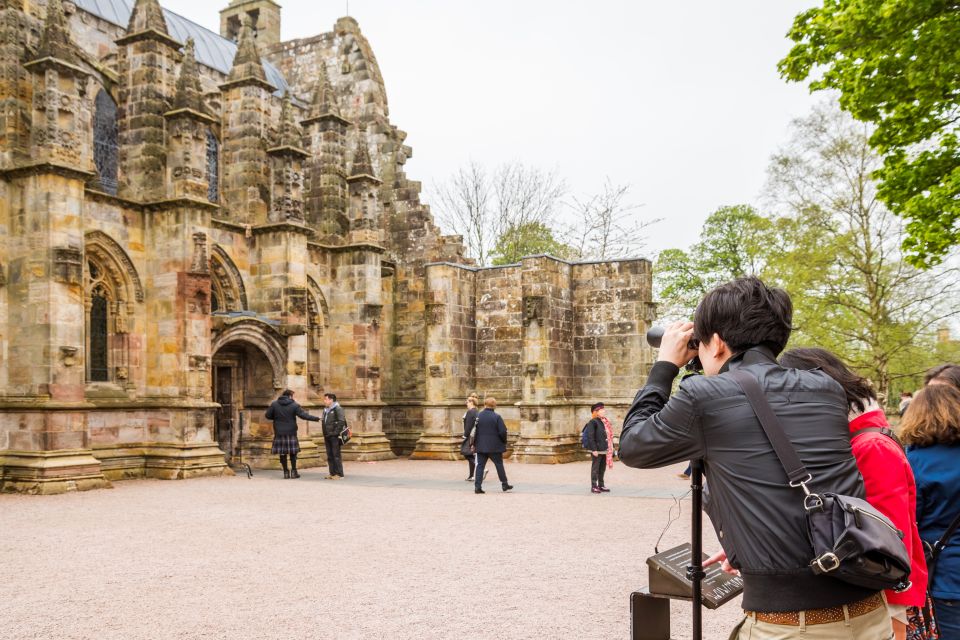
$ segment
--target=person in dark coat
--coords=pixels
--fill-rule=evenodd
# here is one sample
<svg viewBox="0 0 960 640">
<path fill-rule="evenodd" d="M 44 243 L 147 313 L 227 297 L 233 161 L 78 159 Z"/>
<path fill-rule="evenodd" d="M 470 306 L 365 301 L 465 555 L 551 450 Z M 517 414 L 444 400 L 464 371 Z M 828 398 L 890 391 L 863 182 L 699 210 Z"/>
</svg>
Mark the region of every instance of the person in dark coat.
<svg viewBox="0 0 960 640">
<path fill-rule="evenodd" d="M 503 418 L 495 412 L 496 400 L 492 396 L 484 399 L 484 410 L 479 413 L 475 442 L 477 454 L 477 458 L 475 474 L 475 494 L 483 494 L 482 484 L 484 476 L 484 469 L 488 460 L 492 460 L 496 468 L 504 492 L 514 489 L 508 482 L 503 463 L 503 454 L 506 450 L 507 432 Z"/>
<path fill-rule="evenodd" d="M 336 395 L 332 393 L 325 393 L 324 398 L 325 408 L 323 414 L 323 432 L 329 472 L 325 479 L 343 479 L 344 475 L 341 454 L 341 444 L 340 435 L 346 424 L 346 420 L 344 411 L 337 401 Z"/>
<path fill-rule="evenodd" d="M 605 407 L 603 403 L 595 403 L 591 408 L 591 419 L 585 427 L 586 431 L 587 447 L 592 456 L 591 477 L 592 492 L 597 494 L 610 491 L 604 485 L 604 477 L 608 464 L 608 456 L 612 463 L 612 448 L 609 441 L 607 427 L 604 420 L 605 416 Z"/>
<path fill-rule="evenodd" d="M 266 418 L 273 421 L 274 437 L 271 452 L 279 456 L 285 479 L 300 477 L 297 468 L 297 455 L 300 450 L 297 434 L 298 429 L 296 418 L 312 421 L 320 421 L 319 417 L 310 414 L 302 409 L 300 405 L 293 400 L 294 391 L 287 389 L 282 392 L 281 396 L 270 405 L 265 414 Z M 290 468 L 288 469 L 287 457 L 290 456 Z"/>
<path fill-rule="evenodd" d="M 476 459 L 476 454 L 469 451 L 469 441 L 470 433 L 475 425 L 479 412 L 478 405 L 479 399 L 476 395 L 472 394 L 466 400 L 467 410 L 463 417 L 463 443 L 461 446 L 461 450 L 469 465 L 469 474 L 465 481 L 472 481 L 474 478 Z"/>
</svg>

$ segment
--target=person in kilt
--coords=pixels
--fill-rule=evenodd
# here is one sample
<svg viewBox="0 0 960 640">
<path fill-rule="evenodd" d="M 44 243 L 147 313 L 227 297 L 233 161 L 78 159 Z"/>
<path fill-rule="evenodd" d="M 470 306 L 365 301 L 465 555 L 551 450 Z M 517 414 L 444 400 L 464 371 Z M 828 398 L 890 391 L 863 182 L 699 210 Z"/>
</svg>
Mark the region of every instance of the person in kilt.
<svg viewBox="0 0 960 640">
<path fill-rule="evenodd" d="M 310 421 L 319 421 L 320 417 L 311 415 L 302 409 L 293 399 L 294 391 L 287 389 L 282 392 L 280 397 L 272 403 L 265 413 L 265 417 L 274 423 L 274 436 L 271 453 L 279 456 L 285 479 L 300 477 L 296 467 L 297 455 L 300 450 L 297 434 L 298 427 L 296 417 Z M 290 469 L 287 461 L 288 455 L 290 459 Z"/>
</svg>

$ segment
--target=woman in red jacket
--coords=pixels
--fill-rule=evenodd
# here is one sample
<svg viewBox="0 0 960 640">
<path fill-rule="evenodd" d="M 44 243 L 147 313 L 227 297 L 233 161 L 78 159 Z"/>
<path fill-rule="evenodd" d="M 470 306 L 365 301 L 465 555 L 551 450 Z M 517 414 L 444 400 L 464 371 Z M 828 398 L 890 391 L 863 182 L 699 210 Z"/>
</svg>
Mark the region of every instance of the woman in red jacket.
<svg viewBox="0 0 960 640">
<path fill-rule="evenodd" d="M 844 390 L 848 401 L 852 451 L 864 480 L 867 501 L 890 519 L 897 528 L 904 533 L 904 542 L 911 560 L 910 589 L 900 593 L 885 591 L 893 621 L 895 639 L 906 638 L 908 614 L 908 608 L 923 606 L 926 599 L 927 569 L 916 519 L 916 488 L 914 476 L 903 449 L 893 435 L 884 413 L 877 401 L 877 396 L 869 382 L 849 369 L 833 354 L 820 348 L 797 348 L 785 352 L 780 358 L 781 366 L 806 370 L 818 368 L 838 382 Z"/>
</svg>

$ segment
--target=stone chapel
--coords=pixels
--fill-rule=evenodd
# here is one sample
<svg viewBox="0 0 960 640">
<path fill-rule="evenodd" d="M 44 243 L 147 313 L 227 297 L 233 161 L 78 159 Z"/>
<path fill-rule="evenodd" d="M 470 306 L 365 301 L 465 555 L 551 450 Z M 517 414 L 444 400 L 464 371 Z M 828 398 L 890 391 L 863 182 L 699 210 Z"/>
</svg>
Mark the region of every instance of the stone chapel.
<svg viewBox="0 0 960 640">
<path fill-rule="evenodd" d="M 239 459 L 259 468 L 276 464 L 269 452 L 273 429 L 263 410 L 287 386 L 307 409 L 317 412 L 323 392 L 336 392 L 355 434 L 344 455 L 345 459 L 458 459 L 464 398 L 471 392 L 495 395 L 509 428 L 511 453 L 518 462 L 566 462 L 580 457 L 579 434 L 592 402 L 603 399 L 620 419 L 653 360 L 642 336 L 653 317 L 650 262 L 640 259 L 578 264 L 536 255 L 513 265 L 481 269 L 465 258 L 461 238 L 443 235 L 403 167 L 412 154 L 404 132 L 390 121 L 385 85 L 372 49 L 353 18 L 340 18 L 331 31 L 305 39 L 280 41 L 281 7 L 271 0 L 233 0 L 222 10 L 219 35 L 163 8 L 156 0 L 0 0 L 0 491 L 44 494 L 104 487 L 126 478 L 179 478 L 227 474 Z M 317 423 L 301 424 L 301 467 L 322 465 L 322 438 Z"/>
</svg>

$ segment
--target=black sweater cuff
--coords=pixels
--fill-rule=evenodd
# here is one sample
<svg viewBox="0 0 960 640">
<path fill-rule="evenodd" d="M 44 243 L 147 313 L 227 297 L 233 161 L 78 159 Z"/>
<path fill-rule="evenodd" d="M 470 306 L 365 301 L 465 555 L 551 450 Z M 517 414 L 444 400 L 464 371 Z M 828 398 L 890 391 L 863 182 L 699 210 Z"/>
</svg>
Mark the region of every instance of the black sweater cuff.
<svg viewBox="0 0 960 640">
<path fill-rule="evenodd" d="M 669 396 L 672 386 L 674 380 L 680 372 L 680 368 L 668 361 L 658 361 L 653 366 L 647 379 L 646 386 L 652 386 L 664 391 L 664 395 Z"/>
</svg>

